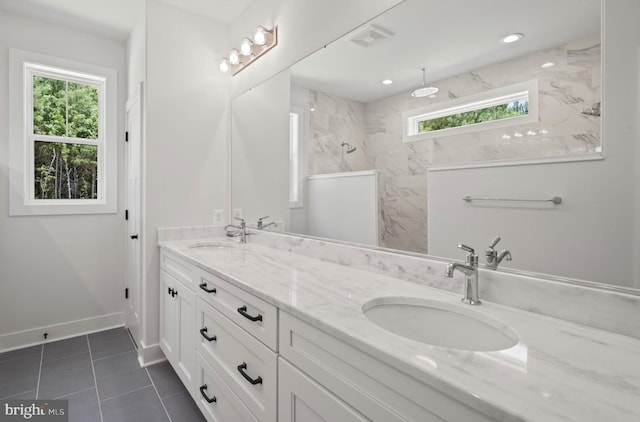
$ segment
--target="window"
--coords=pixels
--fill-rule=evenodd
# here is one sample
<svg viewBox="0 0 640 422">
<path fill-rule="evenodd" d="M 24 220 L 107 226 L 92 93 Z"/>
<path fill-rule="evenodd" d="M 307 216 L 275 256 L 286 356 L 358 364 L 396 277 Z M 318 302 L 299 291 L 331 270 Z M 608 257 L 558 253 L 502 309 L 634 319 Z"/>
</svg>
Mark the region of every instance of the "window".
<svg viewBox="0 0 640 422">
<path fill-rule="evenodd" d="M 303 171 L 302 167 L 303 161 L 303 150 L 302 146 L 303 136 L 301 121 L 303 113 L 301 108 L 293 107 L 290 113 L 290 139 L 289 194 L 290 208 L 299 208 L 303 206 Z"/>
<path fill-rule="evenodd" d="M 11 160 L 12 164 L 11 181 L 11 215 L 98 213 L 116 212 L 115 184 L 116 180 L 116 97 L 116 71 L 12 49 L 10 53 L 11 109 Z"/>
<path fill-rule="evenodd" d="M 403 142 L 409 142 L 453 135 L 488 129 L 511 126 L 534 122 L 538 121 L 537 81 L 535 80 L 487 91 L 474 95 L 432 105 L 408 112 L 402 114 L 405 122 L 403 137 Z"/>
</svg>

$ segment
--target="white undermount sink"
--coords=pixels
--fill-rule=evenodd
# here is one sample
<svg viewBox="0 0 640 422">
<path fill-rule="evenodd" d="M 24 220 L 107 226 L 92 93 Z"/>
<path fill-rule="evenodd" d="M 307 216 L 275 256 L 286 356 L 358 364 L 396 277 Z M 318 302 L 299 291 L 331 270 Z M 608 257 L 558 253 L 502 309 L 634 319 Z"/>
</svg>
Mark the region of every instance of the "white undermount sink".
<svg viewBox="0 0 640 422">
<path fill-rule="evenodd" d="M 232 248 L 233 246 L 230 242 L 220 241 L 211 241 L 209 242 L 205 242 L 197 243 L 190 245 L 189 246 L 190 249 L 203 249 L 201 250 L 210 249 Z"/>
<path fill-rule="evenodd" d="M 366 317 L 374 323 L 384 329 L 400 336 L 426 344 L 454 349 L 474 351 L 496 351 L 506 349 L 518 344 L 518 337 L 506 324 L 471 309 L 471 305 L 461 304 L 453 304 L 432 300 L 418 298 L 396 297 L 387 297 L 374 299 L 365 303 L 362 309 Z"/>
</svg>

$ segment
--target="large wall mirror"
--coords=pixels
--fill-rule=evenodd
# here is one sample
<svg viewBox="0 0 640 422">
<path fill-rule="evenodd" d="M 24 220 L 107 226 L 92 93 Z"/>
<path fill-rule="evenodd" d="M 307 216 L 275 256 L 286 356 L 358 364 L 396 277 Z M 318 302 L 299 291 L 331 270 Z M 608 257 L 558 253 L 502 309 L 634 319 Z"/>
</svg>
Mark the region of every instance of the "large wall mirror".
<svg viewBox="0 0 640 422">
<path fill-rule="evenodd" d="M 466 166 L 499 162 L 572 161 L 600 159 L 603 147 L 601 137 L 601 0 L 543 0 L 531 2 L 459 0 L 443 2 L 420 0 L 405 1 L 232 101 L 232 208 L 250 223 L 268 215 L 281 231 L 415 253 L 429 253 L 427 176 L 431 168 L 446 166 Z M 510 43 L 502 37 L 519 33 L 523 39 Z M 527 267 L 523 270 L 549 273 L 543 268 Z M 509 268 L 519 269 L 516 259 Z"/>
</svg>

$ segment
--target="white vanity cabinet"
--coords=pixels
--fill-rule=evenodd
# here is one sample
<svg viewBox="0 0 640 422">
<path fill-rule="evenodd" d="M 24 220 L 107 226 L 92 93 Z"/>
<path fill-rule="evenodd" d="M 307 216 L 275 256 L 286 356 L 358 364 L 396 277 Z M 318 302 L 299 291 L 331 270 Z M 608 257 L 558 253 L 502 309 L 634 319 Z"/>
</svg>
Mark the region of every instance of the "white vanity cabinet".
<svg viewBox="0 0 640 422">
<path fill-rule="evenodd" d="M 277 345 L 278 311 L 276 307 L 236 287 L 215 275 L 198 269 L 197 329 L 199 334 L 197 342 L 198 368 L 199 374 L 203 377 L 208 374 L 221 380 L 216 387 L 228 398 L 233 398 L 242 403 L 242 409 L 237 409 L 239 413 L 252 415 L 249 419 L 240 416 L 217 419 L 213 416 L 220 405 L 218 401 L 210 404 L 201 390 L 197 401 L 203 412 L 211 420 L 256 420 L 262 422 L 277 422 Z M 200 389 L 204 384 L 195 386 Z"/>
<path fill-rule="evenodd" d="M 489 418 L 461 402 L 454 399 L 322 330 L 283 311 L 226 280 L 191 264 L 164 249 L 161 255 L 160 343 L 163 351 L 207 419 L 212 422 L 347 422 L 368 421 L 391 422 L 427 422 L 460 421 L 489 422 Z"/>
<path fill-rule="evenodd" d="M 163 253 L 160 275 L 160 347 L 189 392 L 193 395 L 195 363 L 195 336 L 196 314 L 196 296 L 189 286 L 192 284 L 191 273 L 189 267 L 184 261 Z"/>
</svg>

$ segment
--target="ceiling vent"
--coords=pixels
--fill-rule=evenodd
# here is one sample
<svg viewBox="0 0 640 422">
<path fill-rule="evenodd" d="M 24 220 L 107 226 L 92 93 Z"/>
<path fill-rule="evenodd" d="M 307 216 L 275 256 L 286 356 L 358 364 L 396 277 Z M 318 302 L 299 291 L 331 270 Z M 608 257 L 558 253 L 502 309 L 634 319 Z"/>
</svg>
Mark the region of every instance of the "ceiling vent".
<svg viewBox="0 0 640 422">
<path fill-rule="evenodd" d="M 360 46 L 367 48 L 379 43 L 393 36 L 393 33 L 378 26 L 374 25 L 368 25 L 352 35 L 348 39 L 349 41 L 354 43 Z"/>
</svg>

